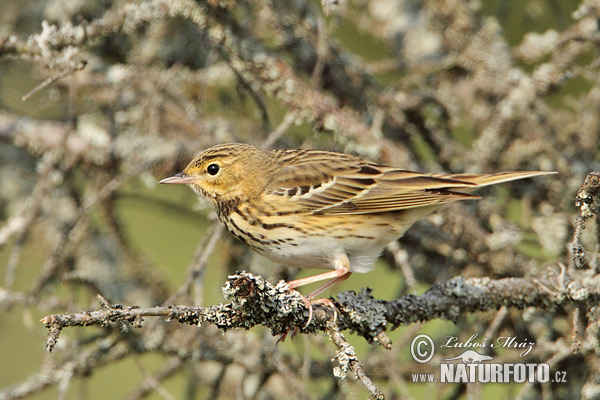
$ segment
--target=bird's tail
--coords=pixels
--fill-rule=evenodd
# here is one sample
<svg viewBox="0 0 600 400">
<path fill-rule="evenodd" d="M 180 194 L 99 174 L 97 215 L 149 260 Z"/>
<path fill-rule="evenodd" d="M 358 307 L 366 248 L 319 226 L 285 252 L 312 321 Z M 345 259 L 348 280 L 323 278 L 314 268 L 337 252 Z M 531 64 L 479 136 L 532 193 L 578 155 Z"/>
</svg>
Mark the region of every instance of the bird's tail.
<svg viewBox="0 0 600 400">
<path fill-rule="evenodd" d="M 448 179 L 454 179 L 454 180 L 466 182 L 477 185 L 476 187 L 481 187 L 505 182 L 539 176 L 544 175 L 555 174 L 558 172 L 550 171 L 552 172 L 544 171 L 515 171 L 513 172 L 503 172 L 491 174 L 464 174 L 440 175 L 438 176 Z"/>
</svg>

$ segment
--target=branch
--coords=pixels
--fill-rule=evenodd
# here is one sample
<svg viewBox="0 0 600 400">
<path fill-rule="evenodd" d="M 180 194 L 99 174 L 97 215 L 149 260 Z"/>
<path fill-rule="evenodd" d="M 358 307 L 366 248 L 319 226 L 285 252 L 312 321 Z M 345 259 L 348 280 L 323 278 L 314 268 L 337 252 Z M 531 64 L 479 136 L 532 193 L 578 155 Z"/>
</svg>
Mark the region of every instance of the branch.
<svg viewBox="0 0 600 400">
<path fill-rule="evenodd" d="M 369 398 L 375 400 L 384 399 L 383 393 L 372 381 L 366 374 L 356 355 L 354 347 L 348 342 L 335 324 L 330 324 L 327 333 L 332 341 L 336 346 L 338 351 L 335 358 L 340 365 L 334 369 L 334 375 L 340 379 L 344 379 L 349 371 L 354 372 L 356 378 L 362 382 L 371 394 Z"/>
<path fill-rule="evenodd" d="M 574 264 L 578 268 L 583 268 L 587 267 L 589 263 L 585 258 L 583 247 L 580 241 L 581 236 L 585 227 L 585 221 L 600 212 L 600 173 L 596 172 L 592 172 L 587 175 L 583 183 L 576 194 L 575 205 L 580 208 L 580 214 L 576 220 L 572 244 L 572 256 Z"/>
<path fill-rule="evenodd" d="M 591 270 L 574 271 L 568 274 L 562 267 L 559 272 L 551 270 L 537 277 L 498 279 L 480 278 L 466 279 L 459 277 L 435 285 L 422 295 L 406 295 L 391 301 L 377 300 L 371 294 L 371 289 L 364 289 L 357 293 L 353 291 L 342 292 L 335 303 L 338 309 L 336 316 L 340 330 L 352 330 L 369 341 L 381 342 L 379 335 L 391 325 L 391 329 L 418 321 L 426 321 L 439 318 L 455 322 L 467 313 L 499 309 L 503 306 L 520 308 L 531 307 L 545 308 L 568 303 L 597 303 L 600 293 L 600 278 Z M 140 327 L 144 317 L 160 316 L 190 324 L 211 323 L 224 331 L 234 328 L 248 329 L 256 325 L 262 325 L 271 329 L 273 335 L 283 334 L 292 329 L 298 329 L 305 333 L 328 332 L 327 322 L 335 317 L 330 307 L 314 305 L 314 316 L 310 325 L 305 327 L 309 315 L 299 292 L 289 291 L 284 280 L 274 286 L 259 276 L 244 272 L 229 277 L 222 291 L 230 303 L 204 307 L 177 305 L 150 308 L 111 306 L 101 299 L 102 310 L 46 316 L 40 321 L 50 330 L 46 348 L 51 352 L 61 330 L 66 327 L 97 325 L 106 325 L 112 322 L 124 322 Z"/>
</svg>

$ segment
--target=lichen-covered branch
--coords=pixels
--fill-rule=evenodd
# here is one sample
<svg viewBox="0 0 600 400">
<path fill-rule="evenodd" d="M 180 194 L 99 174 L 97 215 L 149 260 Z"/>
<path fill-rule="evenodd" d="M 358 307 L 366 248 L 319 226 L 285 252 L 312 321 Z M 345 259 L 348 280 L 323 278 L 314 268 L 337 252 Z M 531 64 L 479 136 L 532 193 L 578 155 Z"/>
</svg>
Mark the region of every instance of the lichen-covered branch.
<svg viewBox="0 0 600 400">
<path fill-rule="evenodd" d="M 588 270 L 576 276 L 562 271 L 550 271 L 538 277 L 494 279 L 484 278 L 471 279 L 457 278 L 435 285 L 422 295 L 406 295 L 396 300 L 386 301 L 375 299 L 369 289 L 340 293 L 336 303 L 338 310 L 335 316 L 329 307 L 314 305 L 314 316 L 309 326 L 305 327 L 308 320 L 308 311 L 300 294 L 295 291 L 289 291 L 283 280 L 274 286 L 259 276 L 244 271 L 230 277 L 223 289 L 224 296 L 232 302 L 206 307 L 176 305 L 149 308 L 114 306 L 105 305 L 102 310 L 69 314 L 57 314 L 44 317 L 41 321 L 47 328 L 55 330 L 50 333 L 48 350 L 51 351 L 56 341 L 56 333 L 65 327 L 103 325 L 114 322 L 126 322 L 140 327 L 142 317 L 160 316 L 183 323 L 194 324 L 210 323 L 225 331 L 235 328 L 249 329 L 259 324 L 270 328 L 273 335 L 285 334 L 289 329 L 299 329 L 304 332 L 327 331 L 327 323 L 335 318 L 340 329 L 353 331 L 372 342 L 384 330 L 419 321 L 425 321 L 440 318 L 456 322 L 459 318 L 473 312 L 498 309 L 504 306 L 520 308 L 576 305 L 581 302 L 589 305 L 600 293 L 600 277 Z"/>
<path fill-rule="evenodd" d="M 348 342 L 344 336 L 339 330 L 335 323 L 328 324 L 327 333 L 331 340 L 336 346 L 338 351 L 335 358 L 339 365 L 338 367 L 334 368 L 334 375 L 342 380 L 347 376 L 348 372 L 352 371 L 355 375 L 357 380 L 361 381 L 370 392 L 369 398 L 375 400 L 383 400 L 384 396 L 382 392 L 372 381 L 366 374 L 363 367 L 356 356 L 356 353 L 353 346 Z"/>
</svg>

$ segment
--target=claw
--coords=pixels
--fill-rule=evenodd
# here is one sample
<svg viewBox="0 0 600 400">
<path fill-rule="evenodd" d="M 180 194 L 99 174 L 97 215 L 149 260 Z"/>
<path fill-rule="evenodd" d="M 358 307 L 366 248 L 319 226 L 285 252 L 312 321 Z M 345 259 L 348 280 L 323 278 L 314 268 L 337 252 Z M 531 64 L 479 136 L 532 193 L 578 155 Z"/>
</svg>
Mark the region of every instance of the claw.
<svg viewBox="0 0 600 400">
<path fill-rule="evenodd" d="M 302 297 L 305 307 L 308 309 L 309 313 L 308 320 L 304 326 L 303 329 L 306 329 L 309 325 L 312 320 L 313 315 L 313 311 L 312 302 L 310 299 L 300 294 L 301 298 Z"/>
<path fill-rule="evenodd" d="M 291 339 L 293 341 L 295 337 L 299 331 L 300 330 L 296 327 L 292 330 Z"/>
<path fill-rule="evenodd" d="M 282 343 L 286 341 L 285 340 L 290 330 L 290 328 L 288 328 L 287 331 L 278 338 L 275 344 L 276 344 L 276 346 L 280 344 L 278 343 Z"/>
<path fill-rule="evenodd" d="M 285 342 L 286 338 L 290 331 L 292 331 L 291 338 L 292 342 L 299 330 L 296 326 L 292 329 L 288 327 L 285 333 L 280 336 L 277 340 L 276 342 L 276 346 L 280 343 L 281 343 Z"/>
<path fill-rule="evenodd" d="M 312 300 L 310 300 L 310 297 L 306 297 L 300 294 L 304 302 L 305 307 L 309 310 L 309 315 L 308 320 L 304 326 L 303 329 L 307 328 L 311 322 L 314 314 L 312 304 L 322 304 L 329 307 L 333 310 L 334 316 L 334 323 L 337 322 L 337 308 L 331 300 L 327 298 L 323 298 Z M 276 345 L 285 342 L 286 338 L 290 331 L 292 331 L 291 337 L 292 341 L 296 335 L 300 330 L 296 327 L 292 329 L 288 327 L 285 333 L 280 336 L 276 341 Z"/>
<path fill-rule="evenodd" d="M 334 303 L 330 299 L 326 298 L 319 298 L 321 299 L 312 300 L 311 303 L 314 304 L 322 304 L 331 308 L 334 314 L 334 321 L 332 322 L 336 323 L 337 321 L 337 308 Z"/>
</svg>

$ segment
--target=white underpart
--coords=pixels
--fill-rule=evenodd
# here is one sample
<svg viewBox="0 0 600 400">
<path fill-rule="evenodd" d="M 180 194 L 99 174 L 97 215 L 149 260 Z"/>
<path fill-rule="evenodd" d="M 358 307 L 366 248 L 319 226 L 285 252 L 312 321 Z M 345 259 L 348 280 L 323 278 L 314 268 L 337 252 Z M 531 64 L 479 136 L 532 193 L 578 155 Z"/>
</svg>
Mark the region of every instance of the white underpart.
<svg viewBox="0 0 600 400">
<path fill-rule="evenodd" d="M 351 244 L 349 240 L 329 239 L 321 237 L 315 238 L 305 238 L 300 246 L 293 246 L 286 244 L 282 244 L 279 249 L 273 248 L 267 251 L 263 250 L 260 252 L 268 258 L 281 264 L 300 268 L 317 269 L 337 269 L 336 261 L 341 254 L 346 254 L 348 258 L 351 272 L 365 273 L 370 271 L 374 268 L 374 263 L 381 254 L 386 243 L 384 244 L 375 244 L 371 241 L 363 239 L 353 239 Z"/>
<path fill-rule="evenodd" d="M 382 232 L 380 227 L 366 225 L 360 234 L 378 238 L 374 240 L 368 237 L 361 237 L 343 236 L 344 232 L 332 227 L 321 235 L 298 238 L 296 247 L 289 243 L 283 243 L 259 251 L 266 257 L 280 264 L 301 268 L 316 269 L 337 269 L 336 260 L 340 255 L 346 254 L 348 258 L 351 272 L 365 273 L 373 269 L 375 262 L 387 244 L 397 238 L 401 234 L 389 231 Z M 277 228 L 274 232 L 282 237 L 291 236 L 296 232 L 286 232 L 286 228 Z"/>
<path fill-rule="evenodd" d="M 271 247 L 267 250 L 262 250 L 261 253 L 271 260 L 285 265 L 302 268 L 317 269 L 336 269 L 335 259 L 342 254 L 346 254 L 348 258 L 351 272 L 363 273 L 372 270 L 375 262 L 387 244 L 399 238 L 412 223 L 435 209 L 437 207 L 423 207 L 406 213 L 390 214 L 383 217 L 373 216 L 364 221 L 362 228 L 359 233 L 361 237 L 344 234 L 344 229 L 337 226 L 331 226 L 318 236 L 306 236 L 298 238 L 295 242 L 296 246 L 286 243 Z M 281 237 L 293 236 L 295 232 L 286 232 L 287 227 L 277 228 L 273 233 L 277 233 Z M 389 229 L 383 229 L 377 223 L 384 222 L 391 224 Z"/>
</svg>

